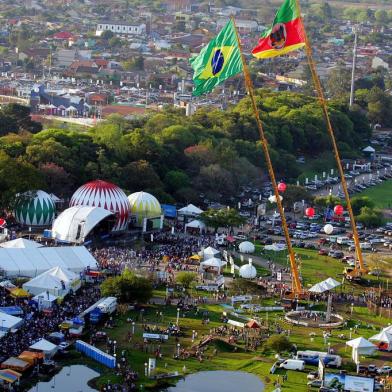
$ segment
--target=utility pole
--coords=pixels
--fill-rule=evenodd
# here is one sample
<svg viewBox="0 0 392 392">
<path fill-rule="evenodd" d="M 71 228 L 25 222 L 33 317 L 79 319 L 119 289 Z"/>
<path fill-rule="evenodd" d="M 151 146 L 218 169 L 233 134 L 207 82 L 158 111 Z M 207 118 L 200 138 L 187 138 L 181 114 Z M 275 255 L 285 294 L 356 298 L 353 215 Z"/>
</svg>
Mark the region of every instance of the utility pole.
<svg viewBox="0 0 392 392">
<path fill-rule="evenodd" d="M 352 71 L 351 83 L 350 96 L 350 100 L 349 105 L 351 108 L 354 102 L 354 96 L 355 88 L 354 90 L 355 76 L 356 63 L 357 53 L 357 45 L 358 37 L 359 25 L 355 25 L 353 29 L 354 35 L 354 45 L 353 52 Z"/>
</svg>

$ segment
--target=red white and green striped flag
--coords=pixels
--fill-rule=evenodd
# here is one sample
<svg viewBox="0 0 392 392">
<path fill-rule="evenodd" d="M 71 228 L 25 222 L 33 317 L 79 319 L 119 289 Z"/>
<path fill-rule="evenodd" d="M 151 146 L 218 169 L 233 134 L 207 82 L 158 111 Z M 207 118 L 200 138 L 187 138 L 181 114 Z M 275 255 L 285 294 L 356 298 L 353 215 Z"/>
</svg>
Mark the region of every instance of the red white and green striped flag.
<svg viewBox="0 0 392 392">
<path fill-rule="evenodd" d="M 296 4 L 296 0 L 285 0 L 284 4 L 279 9 L 275 17 L 272 27 L 264 33 L 260 39 L 258 44 L 252 51 L 253 56 L 257 58 L 270 58 L 282 55 L 305 46 L 305 35 L 301 17 Z"/>
</svg>

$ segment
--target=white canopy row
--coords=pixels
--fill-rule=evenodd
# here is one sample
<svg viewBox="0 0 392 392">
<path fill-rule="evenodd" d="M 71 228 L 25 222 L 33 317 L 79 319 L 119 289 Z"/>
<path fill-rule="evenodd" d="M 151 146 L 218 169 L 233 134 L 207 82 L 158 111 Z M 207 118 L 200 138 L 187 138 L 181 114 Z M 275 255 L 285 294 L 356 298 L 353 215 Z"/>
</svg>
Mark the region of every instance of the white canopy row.
<svg viewBox="0 0 392 392">
<path fill-rule="evenodd" d="M 0 270 L 8 277 L 19 276 L 34 277 L 54 267 L 59 266 L 64 269 L 68 269 L 76 273 L 83 271 L 88 267 L 94 270 L 97 266 L 97 262 L 87 249 L 83 246 L 75 247 L 53 247 L 30 249 L 19 248 L 11 249 L 0 249 Z"/>
</svg>

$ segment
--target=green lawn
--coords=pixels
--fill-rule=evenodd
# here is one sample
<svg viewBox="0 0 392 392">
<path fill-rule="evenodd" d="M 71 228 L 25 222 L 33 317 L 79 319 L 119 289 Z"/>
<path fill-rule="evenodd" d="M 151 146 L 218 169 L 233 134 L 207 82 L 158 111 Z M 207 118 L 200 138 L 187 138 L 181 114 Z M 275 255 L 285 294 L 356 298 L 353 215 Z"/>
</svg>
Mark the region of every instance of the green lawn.
<svg viewBox="0 0 392 392">
<path fill-rule="evenodd" d="M 388 180 L 383 182 L 383 183 L 367 189 L 356 196 L 367 196 L 375 203 L 377 208 L 387 209 L 385 208 L 392 209 L 392 180 Z"/>
</svg>

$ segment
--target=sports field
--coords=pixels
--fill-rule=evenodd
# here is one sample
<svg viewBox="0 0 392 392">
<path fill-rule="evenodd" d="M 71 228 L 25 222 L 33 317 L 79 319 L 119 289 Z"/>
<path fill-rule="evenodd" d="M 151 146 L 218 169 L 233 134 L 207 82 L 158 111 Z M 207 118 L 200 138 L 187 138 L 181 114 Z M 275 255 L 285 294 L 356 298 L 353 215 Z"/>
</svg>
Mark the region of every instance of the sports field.
<svg viewBox="0 0 392 392">
<path fill-rule="evenodd" d="M 388 180 L 383 183 L 367 189 L 359 194 L 357 196 L 367 196 L 375 203 L 377 208 L 388 209 L 392 209 L 392 180 Z"/>
</svg>

